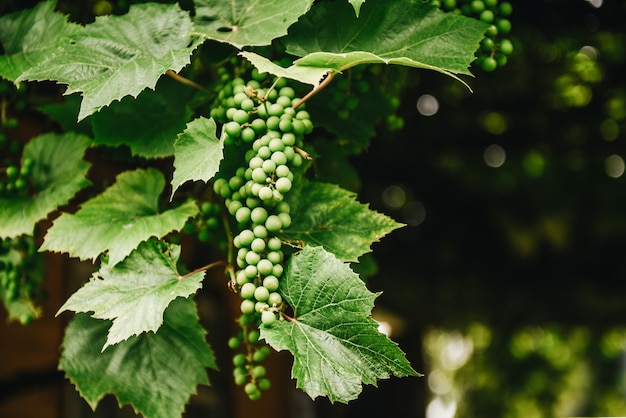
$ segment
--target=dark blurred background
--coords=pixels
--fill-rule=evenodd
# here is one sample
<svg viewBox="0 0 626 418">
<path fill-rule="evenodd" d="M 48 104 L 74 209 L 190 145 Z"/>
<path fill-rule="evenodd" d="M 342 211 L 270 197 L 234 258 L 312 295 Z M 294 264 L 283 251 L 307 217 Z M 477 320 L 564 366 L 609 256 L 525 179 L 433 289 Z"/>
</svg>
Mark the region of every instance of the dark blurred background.
<svg viewBox="0 0 626 418">
<path fill-rule="evenodd" d="M 511 40 L 515 49 L 506 66 L 489 73 L 473 67 L 476 78 L 466 79 L 472 90 L 438 73 L 411 70 L 399 110 L 406 126 L 402 131 L 381 131 L 364 155 L 352 158 L 361 178 L 360 200 L 408 225 L 373 246 L 377 272 L 367 280 L 371 290 L 383 291 L 374 314 L 424 377 L 384 380 L 376 388 L 367 386 L 359 399 L 347 405 L 331 405 L 324 399 L 310 401 L 289 379 L 290 356 L 274 355 L 274 389 L 259 403 L 251 403 L 230 386 L 227 360 L 221 366 L 224 374 L 212 373 L 213 388 L 201 388 L 186 410 L 189 417 L 352 417 L 367 415 L 439 418 L 509 417 L 626 416 L 626 176 L 626 0 L 513 1 Z M 47 280 L 49 299 L 44 307 L 45 318 L 27 326 L 0 324 L 0 417 L 118 417 L 134 415 L 128 406 L 120 411 L 113 398 L 106 398 L 94 414 L 55 368 L 64 323 L 53 315 L 66 297 L 67 277 L 88 277 L 88 267 L 50 254 L 48 265 L 56 273 Z M 220 321 L 222 299 L 208 291 L 198 296 L 209 329 Z M 210 335 L 217 339 L 227 332 L 216 326 Z M 212 342 L 218 353 L 226 348 Z"/>
</svg>

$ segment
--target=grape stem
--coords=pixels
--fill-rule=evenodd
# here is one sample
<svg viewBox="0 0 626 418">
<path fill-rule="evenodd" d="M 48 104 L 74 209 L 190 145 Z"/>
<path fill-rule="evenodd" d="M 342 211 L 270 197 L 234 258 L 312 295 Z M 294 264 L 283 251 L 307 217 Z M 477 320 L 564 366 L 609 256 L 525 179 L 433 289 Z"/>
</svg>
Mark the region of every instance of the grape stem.
<svg viewBox="0 0 626 418">
<path fill-rule="evenodd" d="M 180 75 L 171 69 L 170 69 L 166 71 L 166 74 L 175 80 L 183 84 L 211 94 L 216 94 L 216 92 L 201 85 L 195 82 Z"/>
<path fill-rule="evenodd" d="M 193 275 L 200 272 L 208 270 L 212 268 L 228 264 L 226 260 L 220 260 L 215 262 L 214 262 L 204 266 L 196 269 L 188 273 L 181 276 L 178 276 L 178 280 L 180 281 Z"/>
<path fill-rule="evenodd" d="M 320 84 L 316 86 L 300 100 L 297 104 L 293 106 L 294 110 L 311 98 L 311 97 L 324 88 L 329 84 L 337 73 L 335 72 L 330 72 L 326 77 Z"/>
</svg>

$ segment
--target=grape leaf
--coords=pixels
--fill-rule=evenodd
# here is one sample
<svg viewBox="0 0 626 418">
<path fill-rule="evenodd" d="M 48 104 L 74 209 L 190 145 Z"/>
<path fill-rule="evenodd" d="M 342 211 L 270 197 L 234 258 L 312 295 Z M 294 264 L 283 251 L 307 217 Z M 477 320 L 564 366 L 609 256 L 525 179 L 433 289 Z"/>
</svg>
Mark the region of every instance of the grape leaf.
<svg viewBox="0 0 626 418">
<path fill-rule="evenodd" d="M 99 271 L 80 289 L 73 294 L 58 311 L 57 315 L 66 310 L 77 312 L 94 312 L 92 318 L 113 320 L 102 352 L 109 346 L 144 332 L 156 332 L 163 323 L 163 314 L 168 305 L 178 297 L 188 297 L 198 290 L 204 277 L 204 272 L 195 273 L 187 277 L 181 277 L 176 268 L 180 254 L 180 247 L 176 245 L 167 245 L 164 249 L 160 248 L 154 239 L 143 243 L 126 258 L 113 267 L 104 261 Z"/>
<path fill-rule="evenodd" d="M 296 65 L 285 68 L 274 63 L 266 58 L 254 53 L 245 51 L 238 54 L 245 58 L 259 70 L 259 73 L 263 73 L 267 72 L 276 76 L 292 79 L 303 83 L 318 86 L 325 76 L 332 70 L 328 68 L 309 67 Z"/>
<path fill-rule="evenodd" d="M 294 318 L 261 326 L 261 336 L 276 350 L 288 350 L 295 356 L 291 375 L 297 379 L 297 386 L 314 399 L 318 396 L 327 396 L 331 402 L 339 401 L 345 403 L 357 397 L 362 390 L 361 382 L 375 385 L 378 379 L 385 379 L 393 375 L 400 377 L 419 375 L 410 365 L 397 345 L 378 331 L 378 324 L 370 316 L 377 294 L 369 292 L 358 276 L 346 265 L 320 247 L 305 247 L 302 251 L 291 258 L 281 282 L 280 291 L 285 301 L 293 308 Z"/>
<path fill-rule="evenodd" d="M 355 11 L 355 15 L 358 17 L 359 17 L 360 11 L 360 9 L 363 3 L 365 3 L 365 0 L 348 0 L 348 1 L 353 7 Z"/>
<path fill-rule="evenodd" d="M 112 392 L 121 404 L 131 404 L 135 411 L 147 418 L 167 418 L 180 417 L 191 395 L 195 393 L 197 384 L 209 384 L 206 368 L 217 369 L 213 352 L 205 340 L 205 332 L 200 324 L 193 301 L 179 298 L 172 302 L 165 312 L 163 325 L 156 334 L 150 333 L 132 337 L 100 352 L 100 348 L 105 342 L 110 321 L 95 319 L 86 314 L 77 314 L 68 325 L 62 346 L 63 350 L 59 366 L 94 410 L 105 395 Z"/>
<path fill-rule="evenodd" d="M 22 156 L 22 161 L 29 159 L 34 162 L 32 169 L 31 180 L 33 191 L 32 196 L 18 197 L 0 197 L 0 238 L 10 238 L 25 234 L 32 235 L 35 223 L 46 218 L 48 214 L 65 204 L 80 190 L 91 183 L 84 177 L 89 169 L 90 164 L 82 160 L 84 152 L 90 145 L 90 139 L 84 136 L 70 133 L 60 135 L 49 133 L 33 139 L 25 145 Z"/>
<path fill-rule="evenodd" d="M 272 40 L 286 34 L 288 27 L 297 21 L 299 17 L 306 13 L 312 5 L 313 0 L 275 0 L 271 1 L 249 0 L 196 0 L 194 22 L 196 30 L 211 39 L 230 44 L 240 49 L 245 46 L 254 46 L 269 45 Z"/>
<path fill-rule="evenodd" d="M 291 207 L 292 225 L 280 234 L 281 238 L 299 245 L 305 244 L 320 245 L 343 261 L 357 261 L 359 256 L 371 251 L 370 245 L 392 231 L 404 225 L 399 223 L 384 215 L 370 210 L 367 206 L 356 201 L 356 194 L 329 183 L 312 182 L 302 182 L 302 186 L 291 191 L 287 199 Z"/>
<path fill-rule="evenodd" d="M 70 131 L 80 133 L 93 138 L 93 133 L 91 117 L 87 117 L 79 122 L 77 120 L 81 102 L 81 96 L 77 93 L 65 96 L 64 100 L 50 103 L 47 103 L 34 107 L 58 123 L 63 131 Z"/>
<path fill-rule="evenodd" d="M 60 48 L 68 47 L 70 41 L 70 37 L 80 29 L 79 25 L 67 22 L 67 17 L 54 11 L 55 1 L 46 1 L 38 3 L 33 9 L 13 13 L 0 17 L 0 40 L 5 54 L 0 56 L 0 76 L 9 80 L 14 81 L 26 70 L 46 60 Z"/>
<path fill-rule="evenodd" d="M 353 8 L 345 2 L 321 2 L 289 29 L 289 35 L 283 39 L 288 52 L 301 58 L 295 61 L 296 65 L 331 68 L 338 72 L 359 64 L 372 63 L 395 64 L 434 70 L 459 79 L 455 74 L 471 74 L 468 69 L 488 25 L 475 19 L 444 12 L 419 0 L 402 0 L 390 2 L 384 1 L 368 2 L 361 7 L 360 17 L 355 17 Z"/>
<path fill-rule="evenodd" d="M 116 183 L 97 196 L 88 201 L 74 214 L 64 213 L 56 219 L 47 232 L 40 250 L 66 252 L 82 260 L 93 259 L 108 250 L 108 264 L 113 266 L 130 254 L 141 242 L 153 236 L 160 238 L 172 231 L 181 229 L 189 217 L 195 216 L 198 212 L 198 206 L 190 200 L 178 207 L 159 213 L 157 200 L 165 185 L 164 177 L 158 170 L 150 168 L 124 172 L 116 178 Z"/>
<path fill-rule="evenodd" d="M 190 62 L 190 54 L 201 42 L 200 38 L 191 35 L 192 24 L 187 12 L 174 5 L 147 3 L 132 6 L 127 14 L 116 16 L 102 16 L 73 35 L 70 44 L 60 49 L 47 60 L 25 71 L 17 80 L 52 80 L 68 85 L 65 95 L 81 91 L 83 99 L 78 117 L 81 120 L 105 106 L 128 95 L 135 97 L 147 87 L 154 89 L 158 78 L 168 70 L 178 71 Z"/>
<path fill-rule="evenodd" d="M 216 174 L 219 169 L 220 163 L 223 158 L 223 152 L 224 142 L 216 137 L 216 125 L 214 120 L 201 117 L 189 123 L 184 132 L 180 133 L 174 145 L 175 153 L 175 158 L 174 163 L 175 169 L 172 181 L 172 196 L 180 185 L 190 180 L 199 180 L 208 181 Z"/>
<path fill-rule="evenodd" d="M 168 77 L 159 81 L 156 90 L 143 90 L 136 99 L 125 97 L 119 102 L 115 102 L 93 115 L 94 143 L 99 145 L 114 146 L 128 145 L 133 155 L 149 158 L 155 158 L 171 156 L 174 152 L 174 144 L 177 134 L 183 130 L 192 113 L 187 104 L 191 97 L 193 91 Z"/>
</svg>

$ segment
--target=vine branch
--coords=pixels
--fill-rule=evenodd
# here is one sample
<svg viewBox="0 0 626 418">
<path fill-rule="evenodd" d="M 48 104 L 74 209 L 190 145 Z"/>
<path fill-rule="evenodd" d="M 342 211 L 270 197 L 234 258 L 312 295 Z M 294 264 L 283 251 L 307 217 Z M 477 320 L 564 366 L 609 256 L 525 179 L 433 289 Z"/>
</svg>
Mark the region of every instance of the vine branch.
<svg viewBox="0 0 626 418">
<path fill-rule="evenodd" d="M 183 84 L 191 87 L 208 93 L 215 94 L 216 92 L 201 85 L 192 80 L 191 80 L 180 75 L 171 69 L 170 69 L 166 71 L 166 74 L 175 80 Z"/>
<path fill-rule="evenodd" d="M 225 260 L 221 260 L 214 262 L 204 266 L 196 269 L 188 273 L 178 277 L 179 282 L 180 281 L 191 276 L 192 276 L 197 273 L 208 270 L 212 268 L 228 264 L 229 263 Z"/>
<path fill-rule="evenodd" d="M 330 72 L 324 80 L 317 86 L 316 86 L 299 101 L 298 102 L 295 106 L 293 106 L 294 110 L 311 98 L 314 95 L 327 86 L 332 80 L 337 73 L 335 72 Z"/>
</svg>

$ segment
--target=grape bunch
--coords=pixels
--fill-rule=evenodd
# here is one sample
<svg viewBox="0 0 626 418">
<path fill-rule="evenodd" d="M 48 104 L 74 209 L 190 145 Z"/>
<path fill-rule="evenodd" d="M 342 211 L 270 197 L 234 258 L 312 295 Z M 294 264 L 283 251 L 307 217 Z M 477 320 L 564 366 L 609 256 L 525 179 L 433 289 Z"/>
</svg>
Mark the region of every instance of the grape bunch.
<svg viewBox="0 0 626 418">
<path fill-rule="evenodd" d="M 478 53 L 477 64 L 485 71 L 489 72 L 493 71 L 499 67 L 506 65 L 509 56 L 513 51 L 513 43 L 506 37 L 511 31 L 512 26 L 509 19 L 513 10 L 511 3 L 507 2 L 499 2 L 499 0 L 434 0 L 432 3 L 443 10 L 449 12 L 461 14 L 468 17 L 472 17 L 484 22 L 490 24 L 481 43 Z"/>
<path fill-rule="evenodd" d="M 39 314 L 30 301 L 41 298 L 40 289 L 42 279 L 40 259 L 33 237 L 23 235 L 15 238 L 0 239 L 0 295 L 5 305 L 20 303 L 33 307 L 30 309 L 18 309 L 19 320 L 23 323 L 28 323 Z"/>
<path fill-rule="evenodd" d="M 10 103 L 14 108 L 16 105 L 23 104 L 23 93 L 6 81 L 0 81 L 0 99 L 1 101 L 0 110 L 0 197 L 5 196 L 25 195 L 29 187 L 32 170 L 34 162 L 31 158 L 21 158 L 23 145 L 21 141 L 14 140 L 8 135 L 8 131 L 17 128 L 19 123 L 17 118 L 8 116 L 6 109 Z"/>
<path fill-rule="evenodd" d="M 241 298 L 240 332 L 228 341 L 232 349 L 244 348 L 245 353 L 238 353 L 233 357 L 235 382 L 243 387 L 250 399 L 259 399 L 262 390 L 269 388 L 269 381 L 265 376 L 265 368 L 261 363 L 269 353 L 269 347 L 259 344 L 259 325 L 270 326 L 281 317 L 280 313 L 284 308 L 282 297 L 278 291 L 285 256 L 282 243 L 277 234 L 291 225 L 290 207 L 284 199 L 293 187 L 294 179 L 301 174 L 308 154 L 302 150 L 303 137 L 314 129 L 309 116 L 292 87 L 287 86 L 285 79 L 279 79 L 272 85 L 265 87 L 265 77 L 252 70 L 252 80 L 245 82 L 240 77 L 227 81 L 222 88 L 211 114 L 214 118 L 223 122 L 222 133 L 227 156 L 233 148 L 243 151 L 242 161 L 231 176 L 217 178 L 213 184 L 214 192 L 223 198 L 228 213 L 234 217 L 238 231 L 232 242 L 236 252 L 236 271 L 233 278 L 233 288 L 237 289 Z"/>
</svg>

